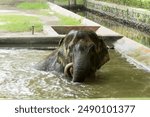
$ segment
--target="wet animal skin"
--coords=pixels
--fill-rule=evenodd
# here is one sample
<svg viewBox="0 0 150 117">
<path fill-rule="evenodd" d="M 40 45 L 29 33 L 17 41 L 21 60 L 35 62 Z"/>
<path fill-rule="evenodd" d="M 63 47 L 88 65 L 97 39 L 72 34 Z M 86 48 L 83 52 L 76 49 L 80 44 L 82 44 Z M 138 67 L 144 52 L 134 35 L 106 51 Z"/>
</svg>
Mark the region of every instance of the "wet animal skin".
<svg viewBox="0 0 150 117">
<path fill-rule="evenodd" d="M 79 30 L 72 30 L 62 39 L 61 39 L 59 43 L 59 47 L 49 55 L 47 59 L 42 63 L 41 69 L 47 71 L 54 71 L 52 70 L 59 72 L 64 73 L 66 77 L 70 77 L 71 78 L 73 82 L 82 82 L 86 80 L 84 79 L 93 79 L 95 76 L 96 71 L 102 67 L 100 66 L 102 66 L 109 61 L 109 57 L 108 48 L 105 44 L 102 39 L 99 39 L 95 32 L 91 31 Z"/>
</svg>

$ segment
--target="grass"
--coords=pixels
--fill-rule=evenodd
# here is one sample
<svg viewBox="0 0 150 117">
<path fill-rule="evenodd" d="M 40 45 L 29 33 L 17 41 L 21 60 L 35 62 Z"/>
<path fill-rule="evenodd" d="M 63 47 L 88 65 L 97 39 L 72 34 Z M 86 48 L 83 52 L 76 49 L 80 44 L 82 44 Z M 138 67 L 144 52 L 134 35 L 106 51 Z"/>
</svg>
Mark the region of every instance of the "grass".
<svg viewBox="0 0 150 117">
<path fill-rule="evenodd" d="M 48 5 L 46 2 L 23 2 L 18 4 L 17 3 L 17 8 L 28 10 L 29 8 L 29 10 L 34 9 L 32 10 L 43 9 L 48 9 L 49 6 Z"/>
<path fill-rule="evenodd" d="M 33 2 L 36 1 L 34 0 L 35 1 L 32 0 L 32 2 L 24 2 L 17 4 L 17 6 L 16 7 L 20 9 L 27 10 L 32 10 L 33 13 L 33 10 L 35 14 L 36 14 L 47 16 L 51 14 L 49 14 L 50 10 L 48 4 L 47 5 L 46 1 L 43 0 L 39 1 L 41 0 L 36 0 L 37 2 Z"/>
<path fill-rule="evenodd" d="M 60 19 L 59 24 L 60 25 L 81 25 L 81 21 L 70 17 L 64 16 L 60 14 L 56 13 L 56 16 Z"/>
<path fill-rule="evenodd" d="M 2 31 L 17 32 L 26 32 L 31 31 L 31 28 L 34 24 L 35 28 L 35 31 L 38 32 L 42 31 L 43 27 L 41 21 L 40 22 L 39 18 L 32 16 L 15 15 L 14 15 L 0 15 L 0 22 L 1 22 L 0 26 L 0 30 Z"/>
</svg>

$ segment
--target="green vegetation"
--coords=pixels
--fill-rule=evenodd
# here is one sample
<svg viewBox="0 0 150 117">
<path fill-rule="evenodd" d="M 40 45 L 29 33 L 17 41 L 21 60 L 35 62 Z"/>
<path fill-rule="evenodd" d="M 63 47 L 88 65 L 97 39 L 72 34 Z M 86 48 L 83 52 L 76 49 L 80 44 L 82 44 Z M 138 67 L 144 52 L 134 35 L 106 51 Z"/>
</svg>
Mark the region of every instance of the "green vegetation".
<svg viewBox="0 0 150 117">
<path fill-rule="evenodd" d="M 77 4 L 83 4 L 84 2 L 84 0 L 77 0 Z"/>
<path fill-rule="evenodd" d="M 81 21 L 73 18 L 61 15 L 57 13 L 56 14 L 56 15 L 60 20 L 59 24 L 62 25 L 81 25 Z"/>
<path fill-rule="evenodd" d="M 45 0 L 36 0 L 37 1 L 35 2 L 33 2 L 33 1 L 36 1 L 34 0 L 31 0 L 32 2 L 25 2 L 20 3 L 16 5 L 17 8 L 25 10 L 33 10 L 31 11 L 35 13 L 35 14 L 47 16 L 50 15 L 49 12 L 49 10 L 50 12 L 49 7 Z"/>
<path fill-rule="evenodd" d="M 31 31 L 31 27 L 34 26 L 35 26 L 35 31 L 39 32 L 42 31 L 42 27 L 43 29 L 41 21 L 40 22 L 39 18 L 32 16 L 15 15 L 0 15 L 0 24 L 1 22 L 0 26 L 0 30 L 3 31 L 18 32 L 20 32 Z"/>
<path fill-rule="evenodd" d="M 114 3 L 119 4 L 130 6 L 141 8 L 148 9 L 150 10 L 150 0 L 98 0 L 96 1 L 101 1 Z"/>
<path fill-rule="evenodd" d="M 48 4 L 45 2 L 21 2 L 23 3 L 19 3 L 17 6 L 17 8 L 24 9 L 47 9 L 48 8 Z"/>
</svg>

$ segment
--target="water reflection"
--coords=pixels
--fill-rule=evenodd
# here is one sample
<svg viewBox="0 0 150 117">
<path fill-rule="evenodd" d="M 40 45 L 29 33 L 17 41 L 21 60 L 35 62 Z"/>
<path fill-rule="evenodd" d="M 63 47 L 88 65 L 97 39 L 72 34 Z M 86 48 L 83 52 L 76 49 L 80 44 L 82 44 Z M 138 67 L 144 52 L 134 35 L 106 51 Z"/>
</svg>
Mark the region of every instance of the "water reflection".
<svg viewBox="0 0 150 117">
<path fill-rule="evenodd" d="M 128 63 L 125 59 L 120 56 L 120 54 L 115 52 L 114 50 L 110 50 L 110 55 L 111 59 L 102 69 L 97 72 L 97 76 L 95 80 L 86 82 L 81 84 L 77 83 L 69 82 L 66 80 L 64 76 L 54 72 L 48 72 L 40 71 L 36 70 L 34 66 L 40 61 L 45 59 L 50 53 L 49 51 L 31 50 L 0 50 L 0 98 L 5 99 L 64 99 L 68 98 L 70 99 L 93 98 L 108 98 L 131 97 L 150 97 L 150 73 L 139 69 Z"/>
<path fill-rule="evenodd" d="M 119 23 L 115 21 L 111 20 L 106 16 L 100 14 L 98 15 L 88 11 L 78 11 L 80 12 L 75 12 L 78 13 L 80 15 L 81 15 L 90 19 L 100 24 L 113 30 L 114 31 L 126 36 L 127 37 L 132 39 L 148 47 L 150 47 L 150 35 L 147 34 L 143 32 L 141 32 L 137 30 L 127 26 Z"/>
</svg>

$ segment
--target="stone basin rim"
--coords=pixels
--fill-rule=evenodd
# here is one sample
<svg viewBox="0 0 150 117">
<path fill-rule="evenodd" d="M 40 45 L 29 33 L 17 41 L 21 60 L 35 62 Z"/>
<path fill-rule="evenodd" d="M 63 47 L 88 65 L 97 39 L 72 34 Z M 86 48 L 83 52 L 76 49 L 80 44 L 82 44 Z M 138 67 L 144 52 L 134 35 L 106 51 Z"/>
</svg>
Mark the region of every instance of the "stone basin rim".
<svg viewBox="0 0 150 117">
<path fill-rule="evenodd" d="M 52 25 L 51 27 L 59 34 L 67 34 L 68 33 L 72 30 L 85 30 L 89 31 L 90 30 L 95 32 L 102 26 L 91 26 L 93 25 L 89 26 L 91 25 L 87 26 L 84 26 L 80 25 L 82 26 L 78 25 L 74 26 L 75 25 L 60 25 L 62 26 L 56 25 Z"/>
</svg>

